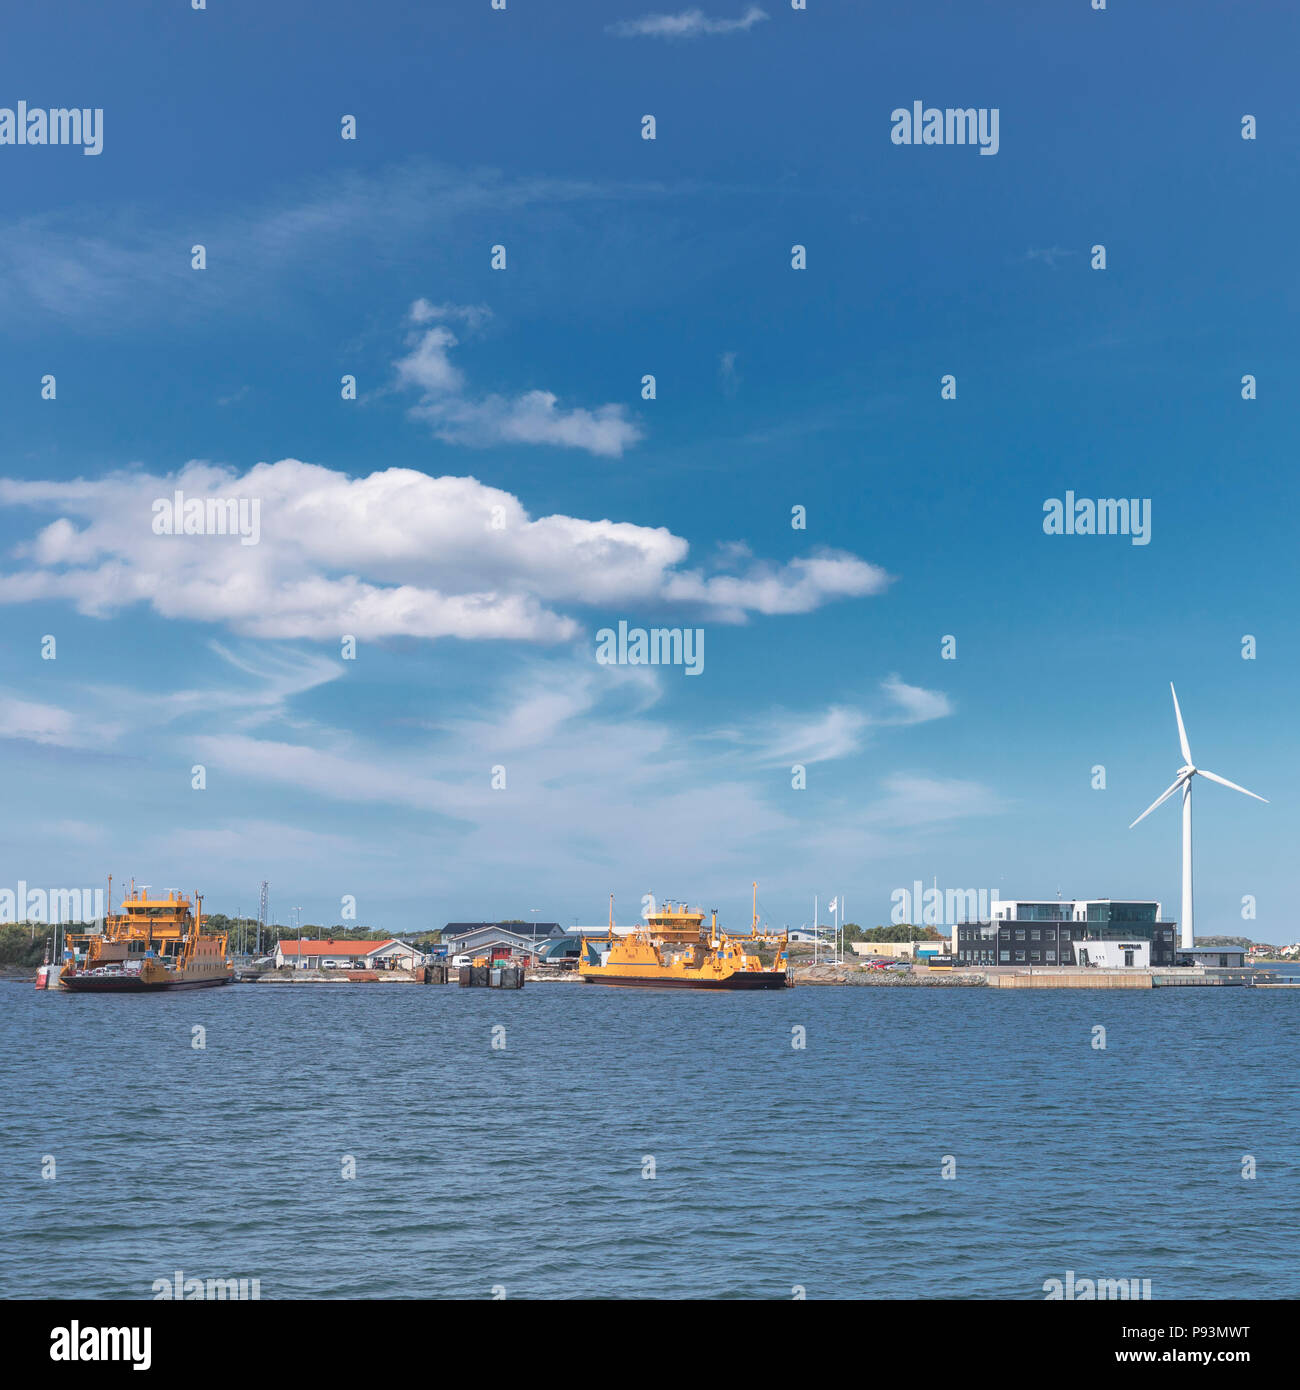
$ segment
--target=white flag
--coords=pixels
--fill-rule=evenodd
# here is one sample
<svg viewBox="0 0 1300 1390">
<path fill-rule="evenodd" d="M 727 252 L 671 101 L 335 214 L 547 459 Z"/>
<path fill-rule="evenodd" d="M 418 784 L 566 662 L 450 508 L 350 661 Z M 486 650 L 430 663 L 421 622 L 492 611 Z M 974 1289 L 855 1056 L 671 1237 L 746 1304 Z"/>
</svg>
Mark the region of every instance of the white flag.
<svg viewBox="0 0 1300 1390">
<path fill-rule="evenodd" d="M 838 898 L 834 898 L 828 906 L 827 911 L 833 913 L 837 911 Z"/>
</svg>

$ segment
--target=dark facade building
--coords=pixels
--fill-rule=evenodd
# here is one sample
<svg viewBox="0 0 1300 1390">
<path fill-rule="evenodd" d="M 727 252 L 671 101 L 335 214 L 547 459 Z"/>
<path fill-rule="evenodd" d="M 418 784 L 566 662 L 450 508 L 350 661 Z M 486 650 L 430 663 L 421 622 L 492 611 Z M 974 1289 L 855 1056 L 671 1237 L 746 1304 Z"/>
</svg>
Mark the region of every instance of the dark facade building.
<svg viewBox="0 0 1300 1390">
<path fill-rule="evenodd" d="M 1076 966 L 1076 945 L 1081 942 L 1132 939 L 1149 942 L 1151 966 L 1173 966 L 1178 939 L 1176 923 L 1161 921 L 1159 902 L 1114 902 L 1110 900 L 1082 900 L 1048 901 L 1000 900 L 993 904 L 993 921 L 958 924 L 954 929 L 954 949 L 958 964 L 973 965 Z"/>
</svg>

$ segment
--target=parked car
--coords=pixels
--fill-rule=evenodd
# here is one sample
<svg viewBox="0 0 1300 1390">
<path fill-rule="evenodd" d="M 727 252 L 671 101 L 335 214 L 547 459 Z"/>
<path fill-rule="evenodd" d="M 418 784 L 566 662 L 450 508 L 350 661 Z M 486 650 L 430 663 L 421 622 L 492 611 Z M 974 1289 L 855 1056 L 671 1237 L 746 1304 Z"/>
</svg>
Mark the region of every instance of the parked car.
<svg viewBox="0 0 1300 1390">
<path fill-rule="evenodd" d="M 471 955 L 467 953 L 462 953 L 454 956 L 451 961 L 452 967 L 472 966 L 473 959 Z"/>
</svg>

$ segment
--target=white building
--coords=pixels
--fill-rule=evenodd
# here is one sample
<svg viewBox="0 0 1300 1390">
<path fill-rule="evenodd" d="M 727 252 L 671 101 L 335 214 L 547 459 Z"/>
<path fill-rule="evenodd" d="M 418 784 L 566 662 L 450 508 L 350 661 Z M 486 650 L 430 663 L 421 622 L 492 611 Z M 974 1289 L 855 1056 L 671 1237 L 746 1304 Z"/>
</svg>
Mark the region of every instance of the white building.
<svg viewBox="0 0 1300 1390">
<path fill-rule="evenodd" d="M 999 899 L 992 904 L 992 920 L 1059 920 L 1079 922 L 1099 922 L 1109 924 L 1123 920 L 1145 921 L 1158 921 L 1163 920 L 1160 901 L 1147 900 L 1122 902 L 1108 899 L 1086 900 L 1021 900 Z"/>
<path fill-rule="evenodd" d="M 423 954 L 405 942 L 392 938 L 382 941 L 368 941 L 327 939 L 279 940 L 274 961 L 277 967 L 288 965 L 300 968 L 321 969 L 343 968 L 360 969 L 412 968 L 423 963 Z"/>
<path fill-rule="evenodd" d="M 377 945 L 366 957 L 367 965 L 373 968 L 389 968 L 412 969 L 425 963 L 424 953 L 397 938 Z"/>
<path fill-rule="evenodd" d="M 1112 969 L 1147 969 L 1150 965 L 1150 941 L 1131 939 L 1124 940 L 1089 940 L 1075 944 L 1074 951 L 1077 963 L 1082 966 Z"/>
</svg>

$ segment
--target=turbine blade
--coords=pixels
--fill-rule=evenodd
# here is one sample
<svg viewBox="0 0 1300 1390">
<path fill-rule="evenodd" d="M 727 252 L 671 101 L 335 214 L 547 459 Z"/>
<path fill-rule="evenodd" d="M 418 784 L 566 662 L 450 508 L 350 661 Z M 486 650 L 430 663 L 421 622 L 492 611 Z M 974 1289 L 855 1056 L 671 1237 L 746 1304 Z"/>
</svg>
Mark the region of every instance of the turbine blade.
<svg viewBox="0 0 1300 1390">
<path fill-rule="evenodd" d="M 1210 780 L 1259 800 L 1267 804 L 1268 800 L 1228 780 L 1210 772 L 1198 769 L 1198 774 L 1206 777 Z"/>
<path fill-rule="evenodd" d="M 1188 766 L 1192 765 L 1192 757 L 1187 736 L 1173 683 L 1171 681 L 1171 690 L 1176 716 L 1181 751 L 1184 761 Z"/>
<path fill-rule="evenodd" d="M 1132 828 L 1170 797 L 1188 780 L 1181 776 L 1132 823 L 1129 828 Z"/>
</svg>

